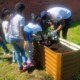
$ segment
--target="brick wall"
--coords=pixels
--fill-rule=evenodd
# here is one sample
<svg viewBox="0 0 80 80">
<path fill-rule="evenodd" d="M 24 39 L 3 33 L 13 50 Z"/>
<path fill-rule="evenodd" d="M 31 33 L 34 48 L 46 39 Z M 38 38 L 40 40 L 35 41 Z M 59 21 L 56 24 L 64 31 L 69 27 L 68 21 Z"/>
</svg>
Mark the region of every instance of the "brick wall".
<svg viewBox="0 0 80 80">
<path fill-rule="evenodd" d="M 69 8 L 72 12 L 73 16 L 72 17 L 73 20 L 80 20 L 80 0 L 0 0 L 0 13 L 3 7 L 8 7 L 13 9 L 15 4 L 15 3 L 20 2 L 24 3 L 26 5 L 25 14 L 26 19 L 28 22 L 31 18 L 31 14 L 32 12 L 36 14 L 37 15 L 43 10 L 47 9 L 53 6 L 63 6 Z"/>
</svg>

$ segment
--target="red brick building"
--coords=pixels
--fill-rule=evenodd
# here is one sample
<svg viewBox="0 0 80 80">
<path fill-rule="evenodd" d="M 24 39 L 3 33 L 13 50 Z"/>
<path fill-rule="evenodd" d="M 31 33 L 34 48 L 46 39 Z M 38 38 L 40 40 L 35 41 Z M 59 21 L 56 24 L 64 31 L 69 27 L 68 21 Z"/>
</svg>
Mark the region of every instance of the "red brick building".
<svg viewBox="0 0 80 80">
<path fill-rule="evenodd" d="M 0 0 L 0 13 L 3 7 L 15 8 L 14 7 L 15 3 L 20 2 L 24 3 L 26 6 L 25 13 L 26 19 L 27 21 L 31 19 L 31 13 L 35 13 L 37 15 L 43 10 L 47 9 L 53 6 L 63 6 L 69 8 L 72 12 L 73 16 L 72 14 L 72 19 L 75 20 L 80 20 L 80 0 Z"/>
</svg>

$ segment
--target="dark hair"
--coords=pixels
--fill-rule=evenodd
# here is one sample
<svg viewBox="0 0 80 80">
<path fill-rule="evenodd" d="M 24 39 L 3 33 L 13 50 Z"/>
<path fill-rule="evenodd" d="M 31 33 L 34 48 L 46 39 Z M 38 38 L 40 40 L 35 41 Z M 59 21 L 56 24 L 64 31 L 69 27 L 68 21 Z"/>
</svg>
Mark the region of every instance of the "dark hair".
<svg viewBox="0 0 80 80">
<path fill-rule="evenodd" d="M 3 20 L 5 16 L 11 13 L 9 9 L 7 8 L 3 8 L 2 10 L 1 19 Z"/>
<path fill-rule="evenodd" d="M 42 11 L 41 14 L 41 18 L 44 19 L 47 17 L 47 11 Z"/>
<path fill-rule="evenodd" d="M 6 9 L 7 11 L 7 8 L 3 8 L 2 10 L 2 14 Z"/>
<path fill-rule="evenodd" d="M 40 16 L 36 16 L 34 21 L 37 23 L 40 23 L 41 21 L 41 17 Z"/>
<path fill-rule="evenodd" d="M 22 12 L 25 8 L 25 5 L 21 3 L 16 3 L 15 8 L 16 11 L 22 13 Z"/>
</svg>

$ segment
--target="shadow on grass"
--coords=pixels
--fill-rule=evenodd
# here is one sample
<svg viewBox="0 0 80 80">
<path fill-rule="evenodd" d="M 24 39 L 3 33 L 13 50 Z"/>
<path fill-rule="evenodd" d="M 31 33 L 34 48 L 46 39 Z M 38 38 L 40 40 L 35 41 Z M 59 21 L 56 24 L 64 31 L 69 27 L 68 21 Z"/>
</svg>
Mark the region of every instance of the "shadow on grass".
<svg viewBox="0 0 80 80">
<path fill-rule="evenodd" d="M 10 65 L 12 62 L 12 57 L 6 56 L 2 56 L 4 57 L 0 57 L 0 59 L 2 59 L 5 63 L 5 61 L 9 63 Z"/>
<path fill-rule="evenodd" d="M 3 55 L 3 53 L 0 53 L 0 55 Z"/>
<path fill-rule="evenodd" d="M 32 73 L 35 69 L 39 70 L 43 70 L 43 68 L 38 64 L 36 64 L 34 65 L 29 68 L 28 67 L 28 72 L 29 74 Z"/>
<path fill-rule="evenodd" d="M 71 22 L 71 27 L 69 28 L 73 28 L 79 25 L 80 25 L 80 20 L 75 21 Z"/>
</svg>

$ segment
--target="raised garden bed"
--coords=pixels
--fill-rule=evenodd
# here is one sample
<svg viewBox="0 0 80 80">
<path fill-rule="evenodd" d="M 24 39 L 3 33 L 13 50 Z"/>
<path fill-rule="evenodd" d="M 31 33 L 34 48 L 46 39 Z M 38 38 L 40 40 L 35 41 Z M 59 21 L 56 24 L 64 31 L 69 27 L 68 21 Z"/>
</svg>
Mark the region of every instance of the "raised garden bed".
<svg viewBox="0 0 80 80">
<path fill-rule="evenodd" d="M 77 73 L 80 72 L 80 47 L 75 44 L 76 45 L 72 45 L 74 44 L 62 39 L 59 43 L 56 43 L 51 46 L 48 46 L 48 47 L 41 44 L 37 42 L 35 42 L 33 43 L 34 47 L 34 52 L 33 57 L 36 62 L 45 69 L 46 72 L 51 76 L 52 80 L 72 80 Z"/>
</svg>

